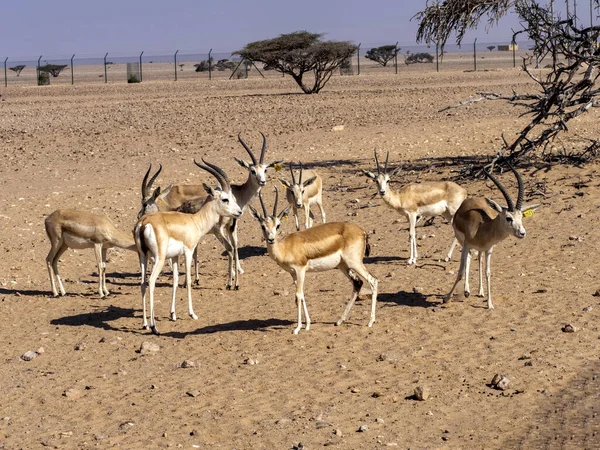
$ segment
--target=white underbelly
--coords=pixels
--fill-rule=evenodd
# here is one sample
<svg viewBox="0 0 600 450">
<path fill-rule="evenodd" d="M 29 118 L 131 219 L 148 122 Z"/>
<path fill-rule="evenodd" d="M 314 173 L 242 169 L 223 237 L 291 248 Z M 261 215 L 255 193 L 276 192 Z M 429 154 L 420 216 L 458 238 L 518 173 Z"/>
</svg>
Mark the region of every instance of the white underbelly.
<svg viewBox="0 0 600 450">
<path fill-rule="evenodd" d="M 169 237 L 165 257 L 166 259 L 175 257 L 183 254 L 185 250 L 185 246 L 183 242 Z M 156 256 L 158 253 L 158 247 L 154 230 L 151 224 L 147 224 L 144 230 L 145 241 L 152 255 Z"/>
<path fill-rule="evenodd" d="M 313 272 L 323 271 L 330 270 L 336 268 L 340 264 L 341 260 L 341 252 L 337 252 L 335 253 L 324 257 L 311 260 L 308 263 L 308 271 Z"/>
<path fill-rule="evenodd" d="M 76 249 L 81 249 L 92 248 L 94 247 L 94 243 L 88 239 L 83 238 L 69 234 L 69 233 L 65 232 L 62 236 L 64 241 L 69 248 Z"/>
<path fill-rule="evenodd" d="M 418 210 L 418 215 L 427 217 L 438 216 L 444 213 L 447 209 L 447 201 L 442 201 L 437 203 L 421 207 Z"/>
</svg>

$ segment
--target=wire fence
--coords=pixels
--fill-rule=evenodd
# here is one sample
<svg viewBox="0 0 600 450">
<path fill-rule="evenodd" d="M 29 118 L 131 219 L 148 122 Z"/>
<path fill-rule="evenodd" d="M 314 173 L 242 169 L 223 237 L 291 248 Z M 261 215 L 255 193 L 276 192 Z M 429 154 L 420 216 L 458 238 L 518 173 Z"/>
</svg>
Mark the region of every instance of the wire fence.
<svg viewBox="0 0 600 450">
<path fill-rule="evenodd" d="M 218 80 L 237 80 L 252 77 L 279 77 L 283 75 L 260 64 L 241 60 L 230 53 L 214 53 L 210 52 L 183 52 L 175 51 L 171 54 L 159 54 L 143 51 L 136 55 L 112 55 L 108 53 L 95 57 L 60 56 L 47 58 L 41 55 L 36 59 L 5 58 L 3 86 L 94 83 L 132 83 L 177 80 L 213 79 Z M 451 45 L 442 56 L 435 47 L 413 45 L 402 48 L 396 42 L 397 56 L 384 66 L 366 57 L 370 50 L 387 44 L 360 45 L 359 49 L 337 74 L 358 76 L 362 74 L 383 73 L 399 74 L 406 71 L 429 69 L 433 71 L 454 70 L 490 70 L 520 66 L 528 51 L 528 43 L 501 43 L 479 42 L 475 41 L 471 44 L 464 44 L 461 48 Z M 423 61 L 412 64 L 410 56 L 418 54 L 429 55 Z M 538 66 L 546 62 L 537 61 Z"/>
</svg>

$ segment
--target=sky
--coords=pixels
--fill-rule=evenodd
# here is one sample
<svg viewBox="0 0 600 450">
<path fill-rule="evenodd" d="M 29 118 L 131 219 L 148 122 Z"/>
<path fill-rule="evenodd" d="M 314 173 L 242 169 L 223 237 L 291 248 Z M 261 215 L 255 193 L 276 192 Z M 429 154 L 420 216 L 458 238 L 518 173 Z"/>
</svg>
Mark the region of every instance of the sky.
<svg viewBox="0 0 600 450">
<path fill-rule="evenodd" d="M 302 0 L 298 2 L 286 0 L 214 0 L 210 2 L 199 0 L 104 0 L 100 1 L 78 0 L 22 0 L 3 2 L 0 18 L 0 59 L 35 59 L 42 54 L 45 59 L 70 57 L 75 54 L 79 57 L 102 57 L 106 53 L 115 56 L 138 55 L 142 50 L 147 55 L 171 55 L 176 49 L 183 53 L 205 53 L 212 48 L 215 53 L 228 53 L 241 48 L 249 42 L 273 37 L 298 30 L 326 33 L 326 39 L 351 41 L 366 48 L 398 42 L 399 47 L 414 45 L 418 23 L 412 17 L 426 5 L 425 0 Z M 475 37 L 480 42 L 509 42 L 512 35 L 511 28 L 520 29 L 516 15 L 511 13 L 496 26 L 487 31 L 485 24 L 467 34 L 464 43 L 471 43 Z M 589 18 L 589 7 L 585 1 L 580 1 L 581 16 Z M 557 9 L 564 9 L 564 2 L 557 1 Z"/>
</svg>

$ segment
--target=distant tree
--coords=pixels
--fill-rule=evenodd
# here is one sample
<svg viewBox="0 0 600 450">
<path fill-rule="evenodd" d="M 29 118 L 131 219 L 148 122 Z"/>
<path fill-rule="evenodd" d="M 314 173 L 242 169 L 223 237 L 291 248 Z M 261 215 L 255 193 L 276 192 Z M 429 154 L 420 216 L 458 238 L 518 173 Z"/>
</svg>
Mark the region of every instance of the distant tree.
<svg viewBox="0 0 600 450">
<path fill-rule="evenodd" d="M 16 66 L 8 68 L 10 69 L 10 70 L 15 72 L 18 78 L 19 75 L 20 76 L 21 71 L 27 66 L 25 65 L 18 65 Z"/>
<path fill-rule="evenodd" d="M 434 58 L 431 54 L 427 53 L 412 53 L 406 57 L 405 60 L 405 64 L 410 65 L 408 64 L 423 63 L 432 63 Z"/>
<path fill-rule="evenodd" d="M 365 57 L 376 62 L 386 68 L 387 63 L 393 59 L 401 49 L 396 47 L 395 45 L 386 45 L 375 48 L 373 48 L 367 51 Z"/>
<path fill-rule="evenodd" d="M 215 64 L 214 68 L 219 71 L 223 71 L 227 69 L 231 70 L 235 69 L 235 63 L 226 59 L 221 59 Z"/>
<path fill-rule="evenodd" d="M 183 68 L 185 64 L 179 64 L 180 70 L 181 71 L 183 71 Z"/>
<path fill-rule="evenodd" d="M 306 94 L 318 93 L 329 80 L 334 72 L 344 61 L 355 53 L 358 47 L 346 41 L 322 41 L 323 34 L 313 33 L 306 31 L 298 31 L 288 34 L 282 34 L 278 37 L 249 43 L 242 49 L 233 53 L 250 61 L 260 62 L 278 72 L 290 75 Z M 311 72 L 315 78 L 312 87 L 305 82 L 304 75 Z"/>
<path fill-rule="evenodd" d="M 197 72 L 201 72 L 208 71 L 209 69 L 209 60 L 204 60 L 197 64 L 194 64 L 195 70 Z M 213 62 L 214 60 L 211 56 L 210 60 L 211 68 L 214 67 Z"/>
<path fill-rule="evenodd" d="M 486 48 L 491 52 L 496 48 L 495 46 L 491 45 Z"/>
<path fill-rule="evenodd" d="M 40 66 L 39 69 L 40 72 L 47 73 L 51 74 L 54 77 L 58 77 L 61 72 L 66 68 L 69 66 L 67 65 L 44 64 L 44 66 Z"/>
</svg>

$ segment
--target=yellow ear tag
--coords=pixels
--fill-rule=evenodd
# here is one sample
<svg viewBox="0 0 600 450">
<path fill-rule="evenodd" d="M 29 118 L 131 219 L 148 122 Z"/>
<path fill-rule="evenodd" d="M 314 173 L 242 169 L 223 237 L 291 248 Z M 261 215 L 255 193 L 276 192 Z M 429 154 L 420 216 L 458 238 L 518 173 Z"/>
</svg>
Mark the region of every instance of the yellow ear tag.
<svg viewBox="0 0 600 450">
<path fill-rule="evenodd" d="M 289 219 L 289 217 L 287 214 L 285 217 L 286 223 Z"/>
<path fill-rule="evenodd" d="M 524 211 L 523 212 L 523 216 L 526 217 L 531 217 L 535 214 L 534 213 L 533 209 L 528 209 Z"/>
<path fill-rule="evenodd" d="M 284 168 L 283 167 L 281 164 L 275 163 L 277 164 L 273 164 L 275 165 L 273 166 L 276 172 L 280 171 Z"/>
</svg>

